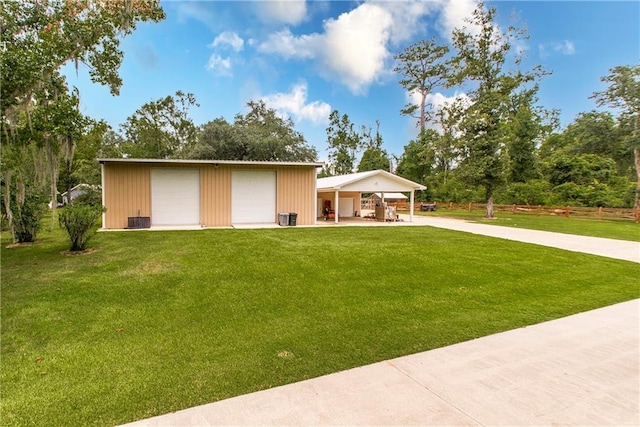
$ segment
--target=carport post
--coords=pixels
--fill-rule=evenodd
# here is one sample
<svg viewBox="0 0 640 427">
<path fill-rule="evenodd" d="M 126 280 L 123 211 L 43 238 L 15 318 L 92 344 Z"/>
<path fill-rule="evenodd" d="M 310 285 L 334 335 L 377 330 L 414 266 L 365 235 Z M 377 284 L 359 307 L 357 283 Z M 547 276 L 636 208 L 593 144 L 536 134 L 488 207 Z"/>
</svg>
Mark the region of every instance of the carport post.
<svg viewBox="0 0 640 427">
<path fill-rule="evenodd" d="M 410 222 L 413 222 L 414 210 L 414 191 L 416 190 L 412 190 L 410 194 Z"/>
<path fill-rule="evenodd" d="M 339 190 L 335 190 L 334 205 L 334 222 L 337 224 L 339 220 L 338 220 L 339 200 Z"/>
</svg>

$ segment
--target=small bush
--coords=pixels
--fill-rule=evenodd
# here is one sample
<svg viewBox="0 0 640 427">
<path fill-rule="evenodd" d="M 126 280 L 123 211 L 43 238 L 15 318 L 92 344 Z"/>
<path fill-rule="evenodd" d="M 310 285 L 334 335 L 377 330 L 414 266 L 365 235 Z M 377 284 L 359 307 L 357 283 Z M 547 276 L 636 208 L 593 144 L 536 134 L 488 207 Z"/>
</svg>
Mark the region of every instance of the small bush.
<svg viewBox="0 0 640 427">
<path fill-rule="evenodd" d="M 61 227 L 65 228 L 71 241 L 71 251 L 81 251 L 85 249 L 88 241 L 93 234 L 92 228 L 101 215 L 106 209 L 102 206 L 97 206 L 76 204 L 68 206 L 61 210 L 59 217 L 59 222 Z"/>
<path fill-rule="evenodd" d="M 46 204 L 45 197 L 39 194 L 27 194 L 22 204 L 17 204 L 13 210 L 13 224 L 16 240 L 21 243 L 31 242 L 35 241 L 36 235 L 40 228 L 40 221 L 46 212 Z"/>
</svg>

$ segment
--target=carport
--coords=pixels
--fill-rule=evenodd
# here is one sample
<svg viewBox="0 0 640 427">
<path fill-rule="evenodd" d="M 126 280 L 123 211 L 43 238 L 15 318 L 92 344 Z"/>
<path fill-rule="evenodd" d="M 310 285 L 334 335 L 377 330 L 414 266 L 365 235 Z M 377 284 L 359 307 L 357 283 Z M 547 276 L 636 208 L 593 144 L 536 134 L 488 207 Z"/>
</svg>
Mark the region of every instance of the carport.
<svg viewBox="0 0 640 427">
<path fill-rule="evenodd" d="M 417 190 L 425 190 L 425 186 L 398 176 L 383 170 L 370 171 L 317 179 L 317 193 L 333 193 L 333 209 L 336 213 L 334 219 L 335 223 L 339 223 L 340 201 L 340 195 L 346 193 L 381 193 L 384 200 L 384 193 L 399 192 L 410 192 L 410 221 L 413 221 L 414 201 L 414 192 Z"/>
</svg>

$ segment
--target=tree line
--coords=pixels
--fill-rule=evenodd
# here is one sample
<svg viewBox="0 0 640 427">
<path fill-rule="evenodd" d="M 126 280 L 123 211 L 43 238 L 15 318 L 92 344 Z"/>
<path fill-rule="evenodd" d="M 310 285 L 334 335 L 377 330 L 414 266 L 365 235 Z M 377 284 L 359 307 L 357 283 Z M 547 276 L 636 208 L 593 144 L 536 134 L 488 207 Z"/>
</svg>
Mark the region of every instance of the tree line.
<svg viewBox="0 0 640 427">
<path fill-rule="evenodd" d="M 503 31 L 495 22 L 496 9 L 477 2 L 477 7 L 467 22 L 468 26 L 453 31 L 451 47 L 437 45 L 434 39 L 418 42 L 408 47 L 396 56 L 401 85 L 420 101 L 408 104 L 400 113 L 417 119 L 418 137 L 405 146 L 396 171 L 399 175 L 426 185 L 428 189 L 418 196 L 426 200 L 465 202 L 484 201 L 487 205 L 486 217 L 493 217 L 493 202 L 516 204 L 556 204 L 580 206 L 638 206 L 638 173 L 640 166 L 638 123 L 640 104 L 640 66 L 617 66 L 601 80 L 608 84 L 607 90 L 592 95 L 599 106 L 615 107 L 619 114 L 593 111 L 580 114 L 563 130 L 558 132 L 558 112 L 539 107 L 537 95 L 540 81 L 549 73 L 539 66 L 523 69 L 521 56 L 515 47 L 518 41 L 527 38 L 527 33 L 513 25 Z M 437 88 L 457 89 L 464 94 L 436 109 L 426 101 Z"/>
<path fill-rule="evenodd" d="M 419 197 L 428 200 L 488 202 L 487 216 L 492 216 L 492 203 L 638 206 L 638 172 L 640 165 L 638 122 L 640 103 L 640 66 L 617 66 L 602 78 L 607 90 L 592 95 L 598 105 L 612 107 L 617 114 L 594 111 L 582 113 L 562 131 L 558 131 L 558 112 L 539 107 L 537 94 L 540 81 L 549 73 L 539 66 L 523 69 L 521 55 L 514 46 L 528 35 L 514 25 L 502 30 L 496 23 L 496 10 L 479 2 L 467 25 L 453 31 L 450 46 L 438 45 L 434 39 L 418 41 L 395 56 L 399 84 L 417 100 L 403 107 L 399 113 L 415 119 L 419 135 L 405 146 L 402 154 L 396 158 L 384 150 L 379 120 L 372 126 L 353 124 L 347 113 L 331 112 L 327 129 L 328 160 L 320 174 L 325 176 L 377 169 L 387 169 L 429 187 Z M 1 199 L 3 219 L 17 241 L 32 239 L 47 202 L 80 183 L 100 184 L 98 157 L 110 157 L 285 161 L 316 161 L 319 155 L 289 118 L 284 118 L 260 100 L 248 101 L 246 113 L 237 113 L 231 122 L 221 117 L 196 127 L 189 112 L 199 105 L 193 94 L 180 92 L 144 104 L 116 129 L 79 112 L 79 91 L 70 88 L 59 70 L 65 63 L 87 64 L 93 81 L 107 86 L 116 96 L 122 83 L 118 71 L 123 56 L 118 43 L 141 22 L 162 20 L 165 15 L 157 0 L 138 0 L 79 2 L 29 0 L 4 3 L 0 13 L 3 59 L 0 63 L 1 93 Z M 463 94 L 437 109 L 427 101 L 439 89 L 455 89 Z M 53 202 L 52 227 L 56 216 Z"/>
</svg>

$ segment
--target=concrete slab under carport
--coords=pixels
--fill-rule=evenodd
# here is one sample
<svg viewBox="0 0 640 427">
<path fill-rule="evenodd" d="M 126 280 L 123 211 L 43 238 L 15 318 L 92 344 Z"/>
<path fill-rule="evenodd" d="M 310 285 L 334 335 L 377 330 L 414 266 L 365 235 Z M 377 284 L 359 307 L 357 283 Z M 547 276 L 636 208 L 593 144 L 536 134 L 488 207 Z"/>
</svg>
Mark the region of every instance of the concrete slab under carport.
<svg viewBox="0 0 640 427">
<path fill-rule="evenodd" d="M 136 422 L 129 426 L 172 426 L 233 425 L 251 426 L 426 425 L 601 425 L 616 426 L 640 424 L 640 348 L 640 299 L 618 304 L 425 352 L 373 364 L 309 380 L 257 392 Z"/>
</svg>

